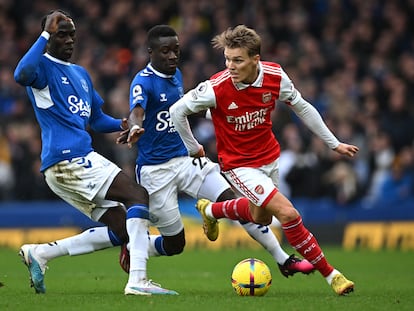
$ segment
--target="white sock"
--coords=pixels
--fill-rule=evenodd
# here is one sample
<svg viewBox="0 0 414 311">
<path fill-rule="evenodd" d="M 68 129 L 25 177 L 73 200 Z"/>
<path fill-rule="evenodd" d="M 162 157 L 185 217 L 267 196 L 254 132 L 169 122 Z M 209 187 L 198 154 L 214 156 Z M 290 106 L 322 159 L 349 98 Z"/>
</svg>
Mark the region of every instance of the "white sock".
<svg viewBox="0 0 414 311">
<path fill-rule="evenodd" d="M 149 242 L 148 253 L 149 257 L 157 257 L 162 255 L 157 251 L 157 250 L 155 246 L 155 240 L 161 235 L 150 235 L 149 238 Z"/>
<path fill-rule="evenodd" d="M 281 247 L 279 242 L 273 232 L 269 226 L 262 226 L 249 222 L 242 225 L 249 235 L 264 247 L 274 258 L 277 263 L 283 265 L 289 256 Z"/>
<path fill-rule="evenodd" d="M 114 246 L 110 240 L 107 227 L 97 227 L 86 230 L 80 234 L 53 242 L 38 245 L 36 252 L 39 256 L 47 260 L 66 255 L 77 255 L 89 253 Z"/>
<path fill-rule="evenodd" d="M 211 217 L 209 218 L 215 219 L 215 218 L 212 213 L 212 203 L 210 203 L 206 206 L 205 211 L 206 216 Z"/>
<path fill-rule="evenodd" d="M 128 283 L 136 284 L 141 280 L 146 279 L 147 275 L 146 272 L 147 268 L 148 252 L 149 241 L 148 232 L 148 220 L 140 218 L 128 218 L 126 222 L 127 231 L 129 236 L 130 265 L 130 267 Z"/>
<path fill-rule="evenodd" d="M 333 277 L 338 274 L 339 274 L 341 273 L 337 270 L 335 269 L 326 277 L 325 278 L 329 285 L 331 285 Z"/>
</svg>

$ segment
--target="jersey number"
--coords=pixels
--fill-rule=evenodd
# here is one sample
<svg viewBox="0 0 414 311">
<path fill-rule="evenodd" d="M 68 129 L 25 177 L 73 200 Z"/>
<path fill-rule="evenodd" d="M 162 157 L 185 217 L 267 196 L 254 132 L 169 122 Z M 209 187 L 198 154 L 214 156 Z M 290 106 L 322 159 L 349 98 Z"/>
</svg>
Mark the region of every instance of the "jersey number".
<svg viewBox="0 0 414 311">
<path fill-rule="evenodd" d="M 199 166 L 201 171 L 207 164 L 208 162 L 208 159 L 206 158 L 194 158 L 192 162 L 194 166 Z"/>
</svg>

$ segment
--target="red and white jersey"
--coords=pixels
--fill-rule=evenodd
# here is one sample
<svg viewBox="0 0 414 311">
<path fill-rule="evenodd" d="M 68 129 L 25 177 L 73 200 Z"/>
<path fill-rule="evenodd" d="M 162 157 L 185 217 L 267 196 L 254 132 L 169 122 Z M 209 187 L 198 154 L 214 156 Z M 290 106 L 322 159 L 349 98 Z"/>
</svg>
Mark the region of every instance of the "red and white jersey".
<svg viewBox="0 0 414 311">
<path fill-rule="evenodd" d="M 271 163 L 280 156 L 280 146 L 272 131 L 271 113 L 275 108 L 277 99 L 293 105 L 302 98 L 300 93 L 295 89 L 291 81 L 279 64 L 268 62 L 259 62 L 259 76 L 251 86 L 240 83 L 234 84 L 227 69 L 212 76 L 209 80 L 199 84 L 196 88 L 185 95 L 185 100 L 188 108 L 195 112 L 210 109 L 216 135 L 218 158 L 221 169 L 225 171 L 238 167 L 259 167 Z"/>
</svg>

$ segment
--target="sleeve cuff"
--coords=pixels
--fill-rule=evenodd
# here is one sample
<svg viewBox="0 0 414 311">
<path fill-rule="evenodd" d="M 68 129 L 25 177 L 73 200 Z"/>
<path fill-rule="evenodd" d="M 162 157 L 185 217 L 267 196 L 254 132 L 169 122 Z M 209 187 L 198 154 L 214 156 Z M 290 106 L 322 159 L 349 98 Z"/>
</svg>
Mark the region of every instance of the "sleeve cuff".
<svg viewBox="0 0 414 311">
<path fill-rule="evenodd" d="M 41 34 L 41 36 L 45 38 L 47 40 L 49 40 L 50 36 L 50 33 L 46 32 L 48 31 L 43 31 Z"/>
</svg>

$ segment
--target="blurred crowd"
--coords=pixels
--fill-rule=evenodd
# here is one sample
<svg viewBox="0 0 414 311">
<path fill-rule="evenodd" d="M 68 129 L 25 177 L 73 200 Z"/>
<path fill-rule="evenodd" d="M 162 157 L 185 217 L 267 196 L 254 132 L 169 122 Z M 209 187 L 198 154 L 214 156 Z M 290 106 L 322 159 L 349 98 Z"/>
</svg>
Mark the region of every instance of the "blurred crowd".
<svg viewBox="0 0 414 311">
<path fill-rule="evenodd" d="M 214 0 L 116 0 L 56 0 L 0 0 L 0 159 L 0 200 L 32 200 L 55 199 L 39 173 L 40 133 L 24 88 L 14 83 L 13 72 L 18 61 L 40 34 L 41 17 L 52 9 L 60 8 L 72 14 L 77 28 L 77 43 L 72 61 L 84 66 L 90 73 L 97 89 L 106 101 L 105 111 L 117 117 L 126 116 L 129 111 L 128 98 L 130 82 L 135 73 L 147 64 L 148 58 L 145 42 L 147 30 L 156 24 L 171 24 L 179 35 L 182 55 L 181 64 L 186 91 L 214 73 L 224 68 L 222 52 L 211 49 L 210 41 L 215 34 L 238 24 L 244 24 L 255 29 L 262 37 L 262 59 L 280 63 L 306 99 L 318 109 L 328 125 L 341 141 L 359 146 L 360 152 L 354 160 L 346 159 L 331 151 L 302 124 L 283 103 L 279 103 L 274 117 L 274 131 L 282 146 L 280 163 L 281 191 L 289 197 L 330 198 L 342 206 L 362 199 L 369 207 L 379 200 L 394 203 L 412 198 L 414 191 L 414 103 L 414 34 L 414 0 L 249 0 L 230 1 Z M 96 150 L 113 160 L 133 176 L 136 150 L 115 144 L 116 134 L 93 134 Z M 214 132 L 209 120 L 193 119 L 192 123 L 198 138 L 204 145 L 210 158 L 216 159 Z"/>
</svg>

